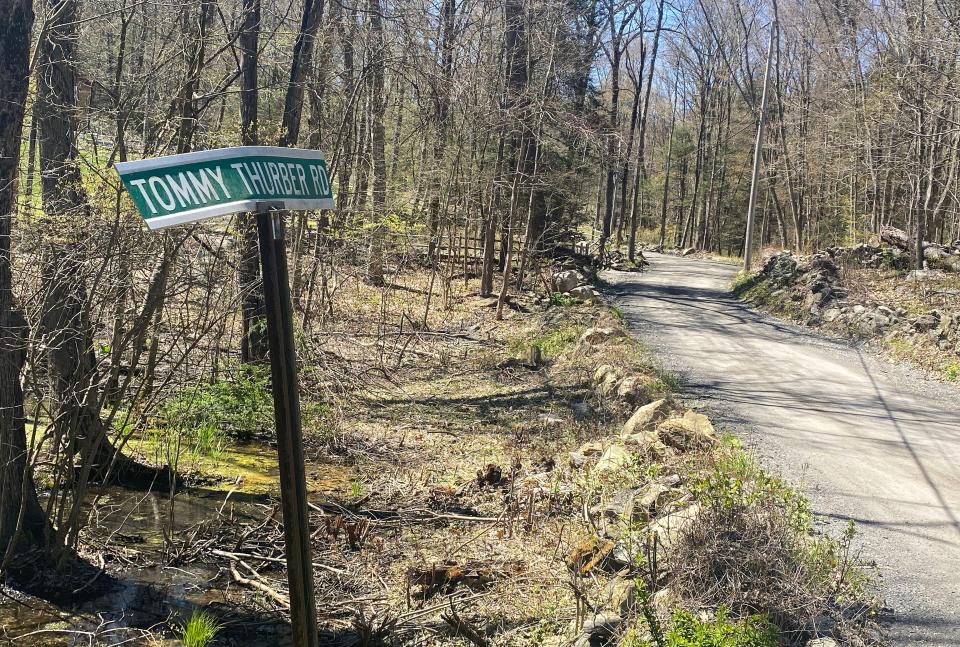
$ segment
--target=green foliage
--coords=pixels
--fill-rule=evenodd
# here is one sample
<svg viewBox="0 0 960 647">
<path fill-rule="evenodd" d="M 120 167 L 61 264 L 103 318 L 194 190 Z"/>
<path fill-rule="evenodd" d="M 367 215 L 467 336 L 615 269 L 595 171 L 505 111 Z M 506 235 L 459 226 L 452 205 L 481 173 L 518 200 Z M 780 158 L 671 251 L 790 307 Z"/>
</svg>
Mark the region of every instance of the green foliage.
<svg viewBox="0 0 960 647">
<path fill-rule="evenodd" d="M 807 533 L 811 526 L 812 517 L 810 504 L 803 495 L 782 480 L 763 470 L 754 459 L 728 441 L 717 453 L 713 469 L 693 483 L 692 492 L 702 503 L 727 511 L 749 507 L 760 502 L 771 502 L 782 508 L 794 529 L 799 533 Z"/>
<path fill-rule="evenodd" d="M 508 349 L 514 354 L 520 354 L 530 345 L 539 345 L 544 356 L 550 358 L 557 356 L 574 345 L 578 338 L 581 331 L 580 326 L 568 325 L 551 330 L 539 335 L 533 335 L 526 338 L 515 338 L 509 342 Z"/>
<path fill-rule="evenodd" d="M 219 630 L 220 626 L 212 615 L 205 611 L 195 609 L 188 622 L 180 628 L 181 637 L 185 647 L 207 647 L 215 637 Z"/>
<path fill-rule="evenodd" d="M 569 307 L 577 304 L 577 299 L 571 296 L 558 292 L 553 292 L 550 296 L 550 304 L 554 306 L 565 307 Z"/>
<path fill-rule="evenodd" d="M 747 271 L 740 271 L 733 280 L 731 287 L 734 293 L 740 295 L 747 291 L 756 285 L 759 279 L 757 275 Z"/>
<path fill-rule="evenodd" d="M 759 615 L 737 620 L 729 619 L 727 610 L 721 607 L 713 620 L 703 621 L 687 612 L 678 610 L 674 612 L 672 626 L 665 636 L 664 647 L 776 647 L 778 643 L 777 631 L 765 616 Z"/>
<path fill-rule="evenodd" d="M 201 437 L 212 437 L 211 429 L 217 429 L 227 434 L 243 438 L 248 438 L 273 427 L 273 410 L 268 371 L 264 367 L 244 366 L 233 372 L 230 378 L 196 386 L 165 403 L 161 409 L 161 415 L 168 425 L 183 429 L 203 430 Z"/>
<path fill-rule="evenodd" d="M 960 363 L 954 362 L 948 364 L 945 370 L 944 374 L 946 380 L 951 381 L 956 381 L 960 376 Z"/>
<path fill-rule="evenodd" d="M 363 494 L 362 482 L 360 481 L 359 477 L 354 477 L 350 482 L 351 497 L 355 500 L 357 500 L 361 498 Z"/>
</svg>

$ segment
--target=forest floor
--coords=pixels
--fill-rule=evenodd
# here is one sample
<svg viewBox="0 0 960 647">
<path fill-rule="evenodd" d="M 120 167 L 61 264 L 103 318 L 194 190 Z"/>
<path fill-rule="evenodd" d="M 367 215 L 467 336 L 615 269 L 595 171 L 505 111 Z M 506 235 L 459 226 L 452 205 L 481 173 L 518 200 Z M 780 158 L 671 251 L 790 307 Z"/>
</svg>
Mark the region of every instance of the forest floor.
<svg viewBox="0 0 960 647">
<path fill-rule="evenodd" d="M 443 282 L 423 270 L 380 289 L 353 279 L 342 283 L 328 320 L 300 337 L 303 370 L 304 427 L 318 611 L 325 644 L 684 646 L 687 634 L 732 638 L 737 645 L 800 645 L 824 635 L 850 645 L 876 644 L 877 601 L 867 570 L 850 552 L 849 539 L 814 535 L 806 501 L 788 484 L 759 469 L 733 438 L 715 431 L 707 418 L 686 410 L 674 381 L 629 334 L 617 311 L 602 303 L 589 306 L 539 288 L 510 299 L 499 322 L 495 316 L 495 299 L 478 297 L 476 280 Z M 1 639 L 28 645 L 118 644 L 124 640 L 162 645 L 189 644 L 185 627 L 203 609 L 220 627 L 212 645 L 282 645 L 288 608 L 273 446 L 268 440 L 219 444 L 214 452 L 194 451 L 181 467 L 202 475 L 182 492 L 139 494 L 108 487 L 94 492 L 81 552 L 117 582 L 106 594 L 67 608 L 13 593 L 18 602 L 0 605 Z M 169 441 L 154 435 L 129 444 L 147 461 L 170 453 Z M 645 419 L 624 430 L 624 421 L 645 404 Z M 527 362 L 532 344 L 542 351 L 541 362 Z"/>
</svg>

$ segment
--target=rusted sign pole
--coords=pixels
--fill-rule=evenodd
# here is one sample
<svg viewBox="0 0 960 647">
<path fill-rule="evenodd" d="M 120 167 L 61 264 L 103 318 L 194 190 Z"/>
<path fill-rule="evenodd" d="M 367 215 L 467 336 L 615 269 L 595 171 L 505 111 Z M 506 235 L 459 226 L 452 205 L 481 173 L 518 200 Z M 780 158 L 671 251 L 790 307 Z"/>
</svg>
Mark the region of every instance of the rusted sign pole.
<svg viewBox="0 0 960 647">
<path fill-rule="evenodd" d="M 303 451 L 299 394 L 283 222 L 280 210 L 282 203 L 259 202 L 256 211 L 270 353 L 280 479 L 280 486 L 290 599 L 293 643 L 296 647 L 318 647 L 318 639 Z"/>
</svg>

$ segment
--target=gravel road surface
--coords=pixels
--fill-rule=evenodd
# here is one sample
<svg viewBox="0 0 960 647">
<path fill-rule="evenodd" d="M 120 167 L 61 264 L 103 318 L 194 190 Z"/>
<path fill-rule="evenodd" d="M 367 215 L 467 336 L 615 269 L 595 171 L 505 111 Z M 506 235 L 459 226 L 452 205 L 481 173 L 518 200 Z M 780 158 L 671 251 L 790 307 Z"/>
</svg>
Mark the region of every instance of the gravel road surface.
<svg viewBox="0 0 960 647">
<path fill-rule="evenodd" d="M 960 392 L 952 385 L 930 381 L 909 367 L 884 363 L 855 347 L 823 337 L 755 311 L 737 300 L 728 289 L 737 268 L 727 264 L 652 254 L 648 273 L 605 273 L 612 294 L 636 334 L 649 345 L 667 369 L 680 376 L 694 404 L 711 414 L 720 426 L 736 431 L 767 467 L 801 485 L 812 501 L 819 523 L 839 532 L 852 519 L 858 527 L 857 543 L 866 559 L 875 560 L 883 574 L 892 645 L 960 646 Z"/>
</svg>

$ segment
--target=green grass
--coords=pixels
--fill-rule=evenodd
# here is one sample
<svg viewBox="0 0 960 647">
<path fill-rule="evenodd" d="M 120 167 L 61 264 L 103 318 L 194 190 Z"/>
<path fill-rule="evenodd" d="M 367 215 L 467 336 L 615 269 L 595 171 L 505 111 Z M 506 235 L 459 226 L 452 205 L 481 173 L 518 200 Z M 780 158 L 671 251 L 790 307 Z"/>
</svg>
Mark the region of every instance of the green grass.
<svg viewBox="0 0 960 647">
<path fill-rule="evenodd" d="M 525 352 L 529 346 L 536 345 L 540 347 L 544 357 L 551 358 L 555 357 L 574 346 L 582 330 L 582 326 L 566 325 L 538 335 L 514 338 L 508 344 L 508 350 L 515 355 Z"/>
<path fill-rule="evenodd" d="M 182 626 L 180 631 L 182 641 L 186 647 L 207 647 L 215 637 L 219 630 L 220 626 L 212 615 L 205 611 L 195 609 L 188 622 Z"/>
<path fill-rule="evenodd" d="M 199 384 L 188 388 L 162 405 L 160 414 L 167 425 L 198 430 L 209 430 L 213 426 L 231 435 L 246 439 L 273 428 L 273 406 L 267 370 L 263 367 L 243 366 L 233 371 L 229 379 L 221 379 L 209 384 Z"/>
</svg>

